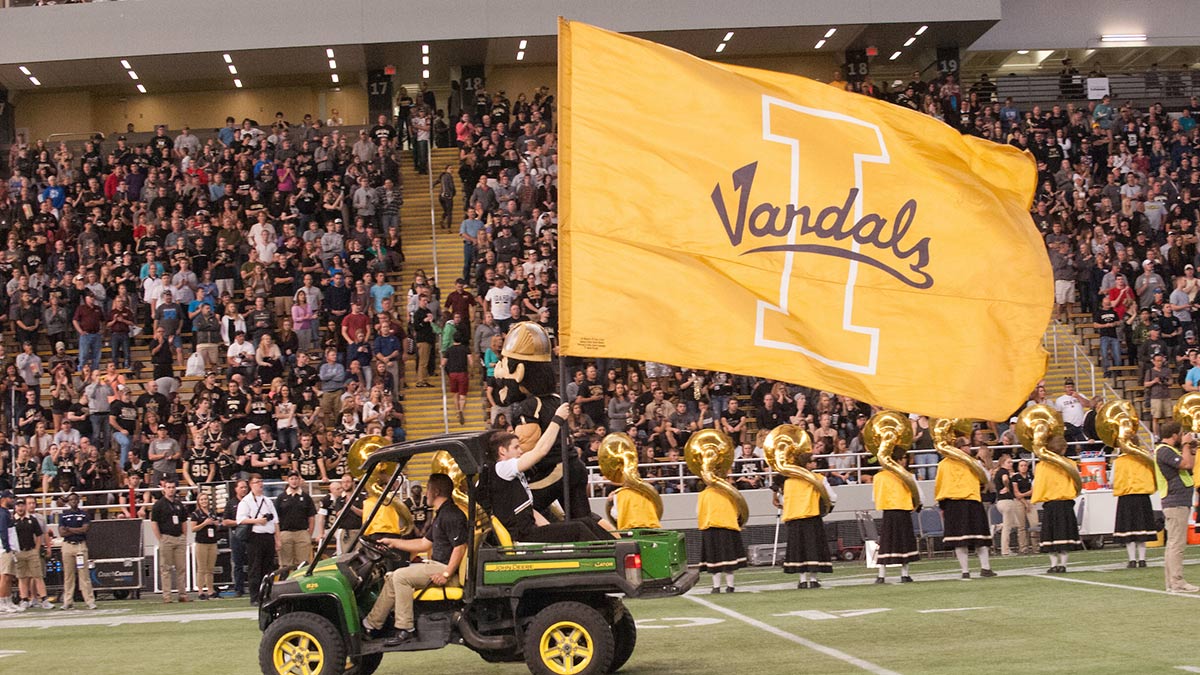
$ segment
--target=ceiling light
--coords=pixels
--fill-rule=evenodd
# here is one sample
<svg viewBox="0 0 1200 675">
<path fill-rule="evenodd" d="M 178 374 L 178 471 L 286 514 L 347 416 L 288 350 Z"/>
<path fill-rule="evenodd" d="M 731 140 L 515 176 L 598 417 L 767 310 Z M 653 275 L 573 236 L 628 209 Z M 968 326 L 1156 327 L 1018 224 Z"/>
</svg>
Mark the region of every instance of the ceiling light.
<svg viewBox="0 0 1200 675">
<path fill-rule="evenodd" d="M 31 76 L 30 77 L 30 82 L 36 86 L 41 86 L 41 83 L 39 79 L 35 77 Z"/>
<path fill-rule="evenodd" d="M 226 53 L 227 54 L 223 54 L 223 59 L 227 64 L 231 64 L 233 62 L 232 58 L 230 54 Z"/>
<path fill-rule="evenodd" d="M 31 71 L 26 67 L 24 66 L 20 66 L 19 69 L 24 75 L 29 76 L 31 75 Z"/>
<path fill-rule="evenodd" d="M 1020 55 L 1025 55 L 1029 54 L 1029 50 L 1017 50 L 1017 54 Z"/>
<path fill-rule="evenodd" d="M 518 51 L 516 58 L 519 61 L 523 61 L 523 60 L 525 56 L 525 52 L 523 51 Z"/>
<path fill-rule="evenodd" d="M 131 69 L 131 66 L 128 60 L 126 60 L 122 59 L 120 62 L 123 68 L 127 70 Z"/>
<path fill-rule="evenodd" d="M 336 60 L 332 59 L 330 59 L 328 63 L 329 63 L 329 68 L 332 69 L 336 69 L 337 65 Z"/>
<path fill-rule="evenodd" d="M 717 47 L 715 52 L 720 53 L 724 51 L 726 47 L 726 43 L 722 42 Z"/>
<path fill-rule="evenodd" d="M 137 74 L 134 70 L 130 70 L 129 69 L 128 74 L 132 80 L 136 80 L 135 81 L 139 79 Z"/>
<path fill-rule="evenodd" d="M 824 37 L 825 39 L 829 39 L 830 38 L 836 33 L 837 29 L 835 28 L 831 28 L 825 33 Z"/>
<path fill-rule="evenodd" d="M 928 26 L 927 25 L 923 25 L 915 31 L 915 35 L 918 36 L 922 35 L 922 34 L 928 30 Z"/>
<path fill-rule="evenodd" d="M 723 40 L 723 42 L 727 42 L 731 40 L 734 35 L 734 31 L 729 31 L 725 36 Z"/>
<path fill-rule="evenodd" d="M 340 79 L 338 74 L 336 73 L 332 73 L 331 75 L 331 79 L 334 84 L 339 83 Z"/>
<path fill-rule="evenodd" d="M 235 65 L 230 64 L 228 67 L 229 72 L 233 75 L 237 75 L 238 73 L 237 69 Z"/>
<path fill-rule="evenodd" d="M 334 58 L 334 51 L 331 47 L 326 49 L 326 54 L 327 58 L 332 59 Z"/>
<path fill-rule="evenodd" d="M 901 56 L 902 51 L 896 51 L 890 56 L 889 60 L 893 61 L 897 59 Z"/>
<path fill-rule="evenodd" d="M 816 44 L 814 48 L 819 49 L 823 47 L 826 43 L 826 39 L 820 39 Z"/>
<path fill-rule="evenodd" d="M 242 88 L 243 86 L 242 81 L 239 79 L 235 78 L 233 82 L 236 88 Z"/>
<path fill-rule="evenodd" d="M 137 88 L 140 93 L 144 94 L 148 93 L 144 85 L 138 83 Z"/>
<path fill-rule="evenodd" d="M 518 49 L 521 50 L 525 50 L 527 47 L 527 40 L 523 39 L 519 41 Z"/>
<path fill-rule="evenodd" d="M 1141 42 L 1147 40 L 1147 35 L 1143 34 L 1106 34 L 1101 37 L 1101 42 Z"/>
<path fill-rule="evenodd" d="M 916 41 L 916 37 L 911 37 L 904 43 L 903 47 L 908 47 L 910 46 Z"/>
<path fill-rule="evenodd" d="M 427 44 L 423 44 L 422 47 L 422 54 L 429 54 L 429 45 Z"/>
<path fill-rule="evenodd" d="M 428 56 L 423 56 L 422 59 L 422 64 L 427 66 L 430 62 Z"/>
<path fill-rule="evenodd" d="M 426 69 L 422 71 L 422 78 L 425 79 L 429 79 L 430 75 L 430 70 Z"/>
</svg>

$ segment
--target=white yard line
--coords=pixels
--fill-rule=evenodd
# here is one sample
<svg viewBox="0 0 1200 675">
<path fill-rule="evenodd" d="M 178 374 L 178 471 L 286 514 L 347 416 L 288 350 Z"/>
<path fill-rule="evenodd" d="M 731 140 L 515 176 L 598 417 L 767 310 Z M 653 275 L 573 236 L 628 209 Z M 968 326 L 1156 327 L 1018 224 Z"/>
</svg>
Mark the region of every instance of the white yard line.
<svg viewBox="0 0 1200 675">
<path fill-rule="evenodd" d="M 996 606 L 984 606 L 980 607 L 971 607 L 949 608 L 917 610 L 918 613 L 926 614 L 927 613 L 943 613 L 958 612 L 979 610 L 994 609 Z"/>
<path fill-rule="evenodd" d="M 738 620 L 763 631 L 839 660 L 876 675 L 900 675 L 896 672 L 830 647 L 812 641 L 737 612 L 696 596 L 687 595 L 686 598 L 711 610 Z"/>
<path fill-rule="evenodd" d="M 1168 595 L 1174 597 L 1181 597 L 1193 599 L 1200 599 L 1200 594 L 1176 593 L 1171 593 L 1167 591 L 1155 589 L 1102 582 L 1093 581 L 1057 576 L 1043 575 L 1045 576 L 1029 575 L 1048 580 L 1091 585 L 1114 588 L 1155 594 Z"/>
</svg>

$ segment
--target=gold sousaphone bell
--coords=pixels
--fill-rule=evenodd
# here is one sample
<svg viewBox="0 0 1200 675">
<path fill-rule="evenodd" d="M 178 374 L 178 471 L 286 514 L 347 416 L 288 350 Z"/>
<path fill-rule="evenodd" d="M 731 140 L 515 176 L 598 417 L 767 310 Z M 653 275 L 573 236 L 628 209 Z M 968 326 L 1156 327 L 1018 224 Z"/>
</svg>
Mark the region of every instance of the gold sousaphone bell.
<svg viewBox="0 0 1200 675">
<path fill-rule="evenodd" d="M 597 455 L 600 472 L 606 480 L 630 490 L 644 497 L 654 505 L 657 517 L 661 519 L 663 512 L 663 502 L 658 492 L 641 477 L 638 471 L 637 448 L 632 438 L 623 432 L 614 432 L 605 436 L 601 442 Z M 609 502 L 607 515 L 614 525 L 618 522 L 612 510 L 612 502 Z"/>
<path fill-rule="evenodd" d="M 1096 412 L 1095 423 L 1097 434 L 1102 442 L 1118 451 L 1121 455 L 1128 455 L 1153 468 L 1154 459 L 1151 453 L 1140 445 L 1138 438 L 1140 423 L 1136 411 L 1130 402 L 1122 400 L 1113 400 L 1102 405 Z"/>
<path fill-rule="evenodd" d="M 769 432 L 763 442 L 766 462 L 772 470 L 790 479 L 794 478 L 807 482 L 818 492 L 820 503 L 820 512 L 822 516 L 830 512 L 833 507 L 832 499 L 824 480 L 806 467 L 801 460 L 802 455 L 812 455 L 813 449 L 811 438 L 807 432 L 796 425 L 783 424 L 776 427 Z"/>
<path fill-rule="evenodd" d="M 469 500 L 467 489 L 468 478 L 451 454 L 445 450 L 439 450 L 432 456 L 430 474 L 442 473 L 450 478 L 454 486 L 452 497 L 454 502 L 464 514 L 468 514 Z M 489 523 L 489 519 L 479 504 L 476 503 L 475 524 L 477 528 Z"/>
<path fill-rule="evenodd" d="M 863 429 L 864 444 L 883 469 L 899 477 L 904 483 L 912 498 L 914 509 L 922 507 L 922 500 L 918 485 L 914 476 L 902 463 L 913 442 L 913 432 L 911 423 L 905 415 L 895 411 L 880 411 L 870 418 Z"/>
<path fill-rule="evenodd" d="M 1045 405 L 1038 404 L 1029 406 L 1019 413 L 1015 429 L 1016 436 L 1021 445 L 1039 460 L 1057 466 L 1072 478 L 1077 494 L 1082 488 L 1082 478 L 1077 466 L 1074 462 L 1048 448 L 1048 444 L 1052 438 L 1063 435 L 1065 429 L 1061 413 Z"/>
<path fill-rule="evenodd" d="M 961 418 L 937 418 L 931 421 L 930 430 L 936 451 L 943 457 L 963 463 L 972 471 L 981 486 L 986 484 L 989 479 L 985 470 L 975 459 L 954 444 L 959 436 L 965 436 L 969 437 L 973 430 L 973 423 L 971 419 Z"/>
<path fill-rule="evenodd" d="M 384 495 L 388 482 L 397 469 L 396 462 L 384 462 L 375 466 L 367 483 L 366 490 L 370 498 L 377 501 L 383 499 L 384 506 L 391 509 L 395 516 L 400 535 L 405 535 L 412 531 L 414 524 L 414 519 L 409 509 L 403 503 L 395 498 L 395 493 Z M 354 441 L 347 452 L 347 471 L 356 481 L 361 479 L 364 473 L 364 467 L 369 456 L 390 443 L 383 437 L 369 434 Z"/>
<path fill-rule="evenodd" d="M 728 497 L 735 504 L 739 526 L 744 526 L 749 516 L 748 504 L 738 490 L 726 480 L 734 462 L 734 443 L 729 436 L 715 429 L 703 429 L 692 434 L 685 445 L 685 461 L 690 471 L 701 478 L 706 484 Z"/>
</svg>

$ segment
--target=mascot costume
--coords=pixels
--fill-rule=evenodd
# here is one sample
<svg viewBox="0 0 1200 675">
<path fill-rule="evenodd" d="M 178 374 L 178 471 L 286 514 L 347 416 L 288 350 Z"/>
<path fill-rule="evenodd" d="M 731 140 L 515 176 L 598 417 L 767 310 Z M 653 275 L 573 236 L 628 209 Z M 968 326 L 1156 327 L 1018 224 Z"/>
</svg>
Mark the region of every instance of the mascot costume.
<svg viewBox="0 0 1200 675">
<path fill-rule="evenodd" d="M 542 326 L 533 322 L 521 322 L 512 326 L 502 346 L 501 357 L 493 370 L 500 405 L 512 407 L 510 418 L 523 450 L 527 451 L 533 448 L 551 421 L 562 400 L 555 392 L 556 384 L 554 371 L 551 365 L 551 340 Z M 562 453 L 553 449 L 526 474 L 534 500 L 534 508 L 552 521 L 561 519 L 561 515 L 552 513 L 551 507 L 555 502 L 564 505 Z M 574 452 L 570 454 L 568 472 L 570 487 L 570 514 L 573 519 L 584 519 L 599 524 L 600 520 L 591 510 L 587 495 L 587 468 Z"/>
</svg>

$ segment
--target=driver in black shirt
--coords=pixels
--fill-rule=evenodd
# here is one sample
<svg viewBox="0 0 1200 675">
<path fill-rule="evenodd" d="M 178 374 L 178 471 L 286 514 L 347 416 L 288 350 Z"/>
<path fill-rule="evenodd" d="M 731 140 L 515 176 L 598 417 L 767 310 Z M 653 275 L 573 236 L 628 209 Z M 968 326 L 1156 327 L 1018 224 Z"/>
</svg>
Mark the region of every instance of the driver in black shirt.
<svg viewBox="0 0 1200 675">
<path fill-rule="evenodd" d="M 419 539 L 402 539 L 394 537 L 380 537 L 377 543 L 409 553 L 417 553 L 431 549 L 431 557 L 423 562 L 402 567 L 388 574 L 378 598 L 363 623 L 368 632 L 377 634 L 381 630 L 389 612 L 394 609 L 396 634 L 385 641 L 386 646 L 396 646 L 414 639 L 416 635 L 413 613 L 414 592 L 421 591 L 432 586 L 459 586 L 459 568 L 464 562 L 470 537 L 470 525 L 465 515 L 452 500 L 453 482 L 446 474 L 431 474 L 427 486 L 427 498 L 436 514 L 424 537 Z"/>
</svg>

